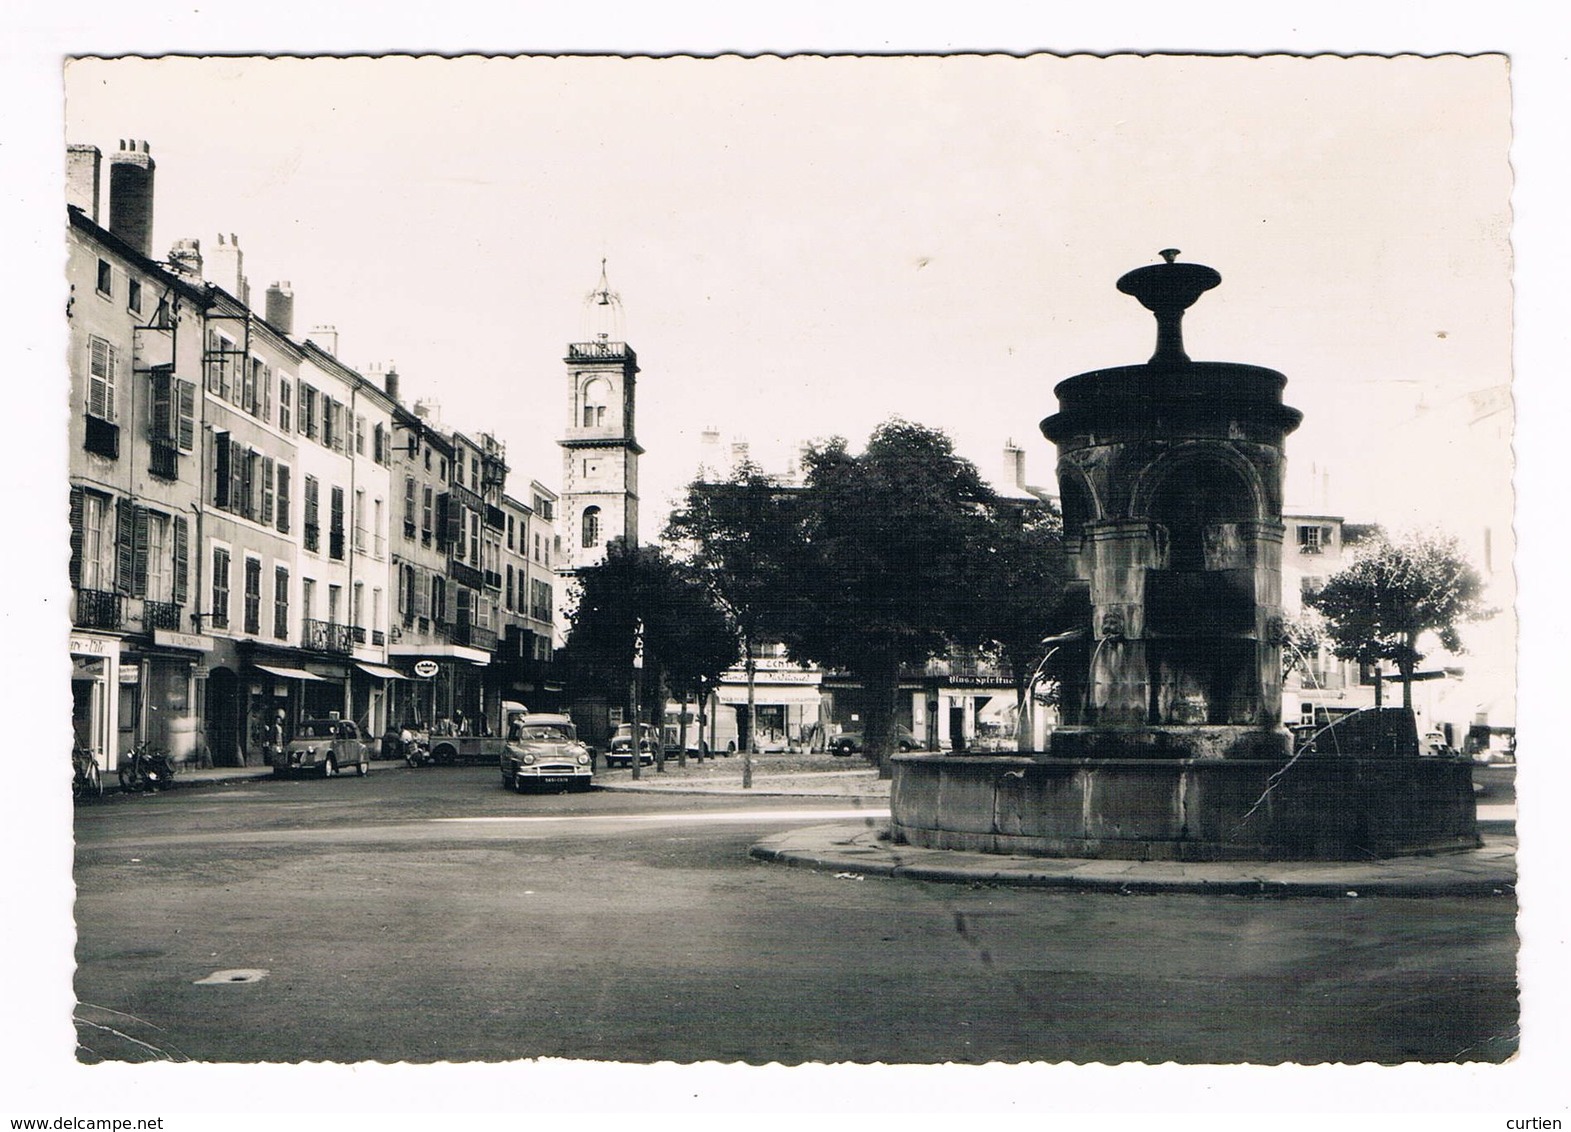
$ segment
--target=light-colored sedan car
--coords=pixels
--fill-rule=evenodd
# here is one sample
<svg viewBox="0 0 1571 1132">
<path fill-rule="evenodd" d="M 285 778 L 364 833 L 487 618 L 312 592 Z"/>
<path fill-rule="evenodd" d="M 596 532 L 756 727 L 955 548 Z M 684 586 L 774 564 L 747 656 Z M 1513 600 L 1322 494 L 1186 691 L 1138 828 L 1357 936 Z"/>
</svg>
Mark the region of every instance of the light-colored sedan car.
<svg viewBox="0 0 1571 1132">
<path fill-rule="evenodd" d="M 281 751 L 274 752 L 272 758 L 274 775 L 313 774 L 327 778 L 352 767 L 358 775 L 365 776 L 369 769 L 369 748 L 355 723 L 348 720 L 328 718 L 300 721 L 293 736 Z"/>
<path fill-rule="evenodd" d="M 502 784 L 519 792 L 530 789 L 587 790 L 591 787 L 593 774 L 592 757 L 587 746 L 578 741 L 575 726 L 569 717 L 561 715 L 529 714 L 515 719 L 511 725 L 504 752 L 500 757 Z"/>
</svg>

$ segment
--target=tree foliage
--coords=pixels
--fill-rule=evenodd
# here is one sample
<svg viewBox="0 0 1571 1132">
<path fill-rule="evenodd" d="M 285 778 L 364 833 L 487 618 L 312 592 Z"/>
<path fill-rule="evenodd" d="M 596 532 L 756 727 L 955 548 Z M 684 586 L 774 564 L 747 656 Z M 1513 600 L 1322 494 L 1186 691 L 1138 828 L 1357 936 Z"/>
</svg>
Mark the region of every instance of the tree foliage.
<svg viewBox="0 0 1571 1132">
<path fill-rule="evenodd" d="M 1394 663 L 1403 678 L 1404 706 L 1411 707 L 1411 677 L 1424 655 L 1419 649 L 1420 639 L 1431 632 L 1448 652 L 1463 651 L 1458 625 L 1492 616 L 1495 611 L 1482 605 L 1482 581 L 1476 570 L 1466 561 L 1454 536 L 1420 532 L 1395 541 L 1377 534 L 1360 547 L 1352 563 L 1329 579 L 1324 587 L 1306 600 L 1325 616 L 1334 651 L 1341 658 L 1367 664 Z"/>
<path fill-rule="evenodd" d="M 656 546 L 634 546 L 618 538 L 608 545 L 605 561 L 578 574 L 578 595 L 564 652 L 569 672 L 577 687 L 620 688 L 630 684 L 636 643 L 641 641 L 645 706 L 663 707 L 666 686 L 684 699 L 705 683 L 712 688 L 722 672 L 736 660 L 737 634 L 696 573 Z"/>
<path fill-rule="evenodd" d="M 1027 729 L 1029 683 L 1044 654 L 1043 638 L 1064 626 L 1064 588 L 1067 576 L 1060 513 L 1047 505 L 1000 499 L 988 511 L 984 540 L 971 555 L 970 607 L 963 620 L 968 631 L 994 647 L 1011 668 L 1016 696 L 1019 748 L 1025 750 L 1031 737 Z"/>
</svg>

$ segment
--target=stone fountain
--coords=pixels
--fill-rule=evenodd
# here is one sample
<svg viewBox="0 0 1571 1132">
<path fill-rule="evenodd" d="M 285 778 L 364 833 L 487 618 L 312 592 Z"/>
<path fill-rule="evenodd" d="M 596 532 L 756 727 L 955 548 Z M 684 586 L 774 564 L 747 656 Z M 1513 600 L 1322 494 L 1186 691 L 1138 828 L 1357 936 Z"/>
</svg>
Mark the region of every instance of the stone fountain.
<svg viewBox="0 0 1571 1132">
<path fill-rule="evenodd" d="M 1132 270 L 1116 283 L 1157 317 L 1157 348 L 1148 362 L 1082 373 L 1057 384 L 1059 411 L 1042 422 L 1042 432 L 1056 447 L 1066 546 L 1073 568 L 1066 599 L 1075 621 L 1056 637 L 1061 719 L 1047 751 L 1035 756 L 917 755 L 896 757 L 891 798 L 893 839 L 922 846 L 1055 856 L 1172 860 L 1279 859 L 1343 860 L 1473 848 L 1480 844 L 1468 764 L 1418 756 L 1417 744 L 1296 756 L 1281 717 L 1283 627 L 1281 560 L 1285 440 L 1303 416 L 1282 402 L 1285 376 L 1262 366 L 1190 360 L 1181 339 L 1183 313 L 1222 279 L 1212 268 L 1178 261 L 1170 248 L 1159 263 Z"/>
</svg>

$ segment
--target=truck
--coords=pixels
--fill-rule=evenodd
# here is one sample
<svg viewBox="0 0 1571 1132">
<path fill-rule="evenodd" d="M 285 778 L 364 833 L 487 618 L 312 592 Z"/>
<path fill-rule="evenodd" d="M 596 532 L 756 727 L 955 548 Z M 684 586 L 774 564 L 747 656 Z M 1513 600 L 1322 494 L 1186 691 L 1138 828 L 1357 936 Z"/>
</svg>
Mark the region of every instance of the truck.
<svg viewBox="0 0 1571 1132">
<path fill-rule="evenodd" d="M 523 704 L 505 700 L 502 705 L 502 733 L 498 735 L 455 735 L 431 734 L 429 738 L 429 761 L 443 765 L 477 762 L 494 762 L 500 759 L 506 751 L 506 738 L 516 721 L 528 715 L 528 710 Z"/>
</svg>

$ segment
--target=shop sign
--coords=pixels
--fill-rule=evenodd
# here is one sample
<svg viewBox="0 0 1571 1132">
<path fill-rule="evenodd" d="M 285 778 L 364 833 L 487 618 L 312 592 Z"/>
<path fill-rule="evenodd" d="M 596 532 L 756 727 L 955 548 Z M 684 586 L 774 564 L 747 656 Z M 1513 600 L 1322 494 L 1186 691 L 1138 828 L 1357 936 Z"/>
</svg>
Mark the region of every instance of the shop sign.
<svg viewBox="0 0 1571 1132">
<path fill-rule="evenodd" d="M 134 664 L 122 665 L 119 669 L 119 684 L 124 685 L 134 685 L 140 683 L 140 667 Z"/>
<path fill-rule="evenodd" d="M 429 660 L 422 660 L 415 663 L 413 671 L 415 675 L 422 678 L 430 678 L 436 676 L 439 670 L 439 666 L 435 661 Z"/>
<path fill-rule="evenodd" d="M 212 638 L 204 636 L 179 632 L 165 629 L 155 629 L 153 635 L 154 644 L 158 646 L 198 651 L 212 651 L 214 647 Z"/>
<path fill-rule="evenodd" d="M 98 656 L 118 655 L 118 641 L 91 637 L 72 635 L 69 640 L 69 653 Z"/>
</svg>

